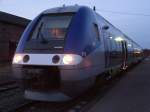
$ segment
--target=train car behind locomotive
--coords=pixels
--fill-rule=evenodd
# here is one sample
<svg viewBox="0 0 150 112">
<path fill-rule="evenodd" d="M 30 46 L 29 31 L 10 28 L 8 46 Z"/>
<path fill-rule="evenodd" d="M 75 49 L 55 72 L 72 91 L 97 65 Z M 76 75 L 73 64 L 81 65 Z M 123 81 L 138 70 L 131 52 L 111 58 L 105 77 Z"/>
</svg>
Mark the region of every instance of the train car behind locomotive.
<svg viewBox="0 0 150 112">
<path fill-rule="evenodd" d="M 60 7 L 46 10 L 36 17 L 28 26 L 24 32 L 21 38 L 14 57 L 13 62 L 13 69 L 15 76 L 24 86 L 25 93 L 25 97 L 29 99 L 45 101 L 65 101 L 77 96 L 86 90 L 94 84 L 97 76 L 105 72 L 112 71 L 116 71 L 122 69 L 126 69 L 129 65 L 142 59 L 142 51 L 141 47 L 129 38 L 90 8 L 82 6 L 69 6 L 67 7 Z"/>
</svg>

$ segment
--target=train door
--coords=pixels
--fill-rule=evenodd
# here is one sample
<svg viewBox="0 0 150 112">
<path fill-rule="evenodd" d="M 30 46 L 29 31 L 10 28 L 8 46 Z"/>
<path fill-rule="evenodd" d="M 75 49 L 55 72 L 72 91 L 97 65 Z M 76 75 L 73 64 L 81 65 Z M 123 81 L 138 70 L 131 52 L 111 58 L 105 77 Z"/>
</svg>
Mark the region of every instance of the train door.
<svg viewBox="0 0 150 112">
<path fill-rule="evenodd" d="M 110 66 L 110 44 L 108 40 L 109 38 L 109 33 L 108 32 L 104 30 L 103 33 L 104 40 L 105 54 L 105 68 L 109 68 Z"/>
<path fill-rule="evenodd" d="M 127 42 L 125 41 L 120 42 L 122 43 L 122 68 L 125 69 L 126 69 L 127 65 L 127 59 L 128 55 L 127 46 Z"/>
</svg>

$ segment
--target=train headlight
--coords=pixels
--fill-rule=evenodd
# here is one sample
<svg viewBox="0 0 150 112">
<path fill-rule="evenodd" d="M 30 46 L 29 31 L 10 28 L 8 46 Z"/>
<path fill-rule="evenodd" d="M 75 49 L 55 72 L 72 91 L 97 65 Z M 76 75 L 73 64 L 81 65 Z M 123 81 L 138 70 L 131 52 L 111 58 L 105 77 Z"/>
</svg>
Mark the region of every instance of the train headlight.
<svg viewBox="0 0 150 112">
<path fill-rule="evenodd" d="M 74 60 L 73 56 L 68 54 L 69 55 L 64 55 L 63 59 L 63 63 L 67 65 L 72 64 Z"/>
<path fill-rule="evenodd" d="M 22 61 L 23 57 L 21 55 L 17 54 L 16 54 L 13 59 L 13 63 L 20 63 L 18 62 Z"/>
</svg>

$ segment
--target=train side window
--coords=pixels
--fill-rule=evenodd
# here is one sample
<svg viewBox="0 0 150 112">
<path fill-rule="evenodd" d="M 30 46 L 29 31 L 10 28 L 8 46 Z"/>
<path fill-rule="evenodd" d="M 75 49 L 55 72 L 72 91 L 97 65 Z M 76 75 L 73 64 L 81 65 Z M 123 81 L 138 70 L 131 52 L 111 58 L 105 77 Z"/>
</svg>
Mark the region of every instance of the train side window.
<svg viewBox="0 0 150 112">
<path fill-rule="evenodd" d="M 100 41 L 100 37 L 98 25 L 96 24 L 94 24 L 94 29 L 96 37 L 97 40 Z"/>
</svg>

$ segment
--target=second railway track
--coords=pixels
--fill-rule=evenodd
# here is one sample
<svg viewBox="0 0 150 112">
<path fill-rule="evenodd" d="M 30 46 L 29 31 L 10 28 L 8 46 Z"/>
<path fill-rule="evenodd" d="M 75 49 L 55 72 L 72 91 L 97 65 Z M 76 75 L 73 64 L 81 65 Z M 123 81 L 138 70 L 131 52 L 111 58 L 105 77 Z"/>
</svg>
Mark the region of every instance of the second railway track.
<svg viewBox="0 0 150 112">
<path fill-rule="evenodd" d="M 0 84 L 0 93 L 7 91 L 11 91 L 11 90 L 19 88 L 19 87 L 16 83 L 16 81 L 9 81 L 1 83 Z"/>
</svg>

